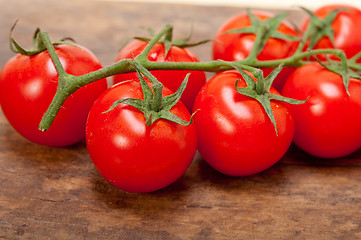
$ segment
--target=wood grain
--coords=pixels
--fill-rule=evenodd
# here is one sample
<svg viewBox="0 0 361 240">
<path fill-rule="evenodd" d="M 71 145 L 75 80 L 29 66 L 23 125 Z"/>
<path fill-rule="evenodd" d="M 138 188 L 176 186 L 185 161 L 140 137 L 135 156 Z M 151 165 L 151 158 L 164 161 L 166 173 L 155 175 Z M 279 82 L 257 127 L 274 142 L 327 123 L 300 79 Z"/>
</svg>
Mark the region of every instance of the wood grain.
<svg viewBox="0 0 361 240">
<path fill-rule="evenodd" d="M 102 178 L 94 167 L 88 155 L 84 142 L 65 148 L 49 148 L 30 143 L 15 132 L 0 112 L 0 239 L 155 239 L 342 239 L 361 239 L 361 188 L 361 150 L 346 158 L 327 161 L 311 157 L 293 146 L 282 160 L 270 169 L 257 175 L 241 178 L 228 177 L 214 172 L 198 154 L 183 177 L 169 187 L 153 193 L 141 194 L 130 194 L 113 187 Z M 166 22 L 175 25 L 176 35 L 182 36 L 194 25 L 194 41 L 212 38 L 219 26 L 229 17 L 244 10 L 240 8 L 223 8 L 176 5 L 107 2 L 95 1 L 54 1 L 24 0 L 10 1 L 0 0 L 1 9 L 0 20 L 0 67 L 13 55 L 8 48 L 8 32 L 15 19 L 20 19 L 14 35 L 24 45 L 31 44 L 32 33 L 38 25 L 55 39 L 65 36 L 72 36 L 81 44 L 91 49 L 105 65 L 112 63 L 123 41 L 133 35 L 144 35 L 145 31 L 141 27 L 150 25 L 159 30 Z M 204 60 L 209 60 L 211 44 L 193 49 Z M 296 11 L 289 17 L 298 22 L 302 14 Z"/>
</svg>

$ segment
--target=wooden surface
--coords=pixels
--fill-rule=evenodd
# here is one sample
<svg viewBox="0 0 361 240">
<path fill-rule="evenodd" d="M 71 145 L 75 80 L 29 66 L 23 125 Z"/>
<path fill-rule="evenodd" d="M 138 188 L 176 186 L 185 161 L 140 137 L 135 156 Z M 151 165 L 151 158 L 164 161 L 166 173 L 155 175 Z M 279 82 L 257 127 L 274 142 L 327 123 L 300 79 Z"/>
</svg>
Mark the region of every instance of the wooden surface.
<svg viewBox="0 0 361 240">
<path fill-rule="evenodd" d="M 361 151 L 346 158 L 329 161 L 313 158 L 293 146 L 282 160 L 270 169 L 257 175 L 243 178 L 226 177 L 214 171 L 197 155 L 185 175 L 172 185 L 157 192 L 145 194 L 130 194 L 113 187 L 104 180 L 95 169 L 88 155 L 84 142 L 67 148 L 49 148 L 30 143 L 14 132 L 0 112 L 0 239 L 175 239 L 361 239 Z M 81 44 L 91 49 L 105 65 L 112 63 L 120 46 L 125 39 L 133 35 L 144 35 L 145 31 L 141 27 L 150 25 L 158 30 L 167 22 L 176 26 L 176 36 L 185 35 L 193 23 L 195 41 L 213 37 L 219 26 L 229 17 L 243 10 L 239 8 L 224 8 L 90 1 L 82 2 L 76 1 L 0 0 L 0 67 L 13 55 L 8 48 L 8 32 L 15 19 L 20 19 L 14 35 L 24 45 L 30 46 L 33 32 L 37 26 L 49 32 L 53 39 L 71 35 Z M 192 49 L 203 60 L 209 60 L 211 44 Z M 291 14 L 292 19 L 298 19 L 300 13 Z"/>
</svg>

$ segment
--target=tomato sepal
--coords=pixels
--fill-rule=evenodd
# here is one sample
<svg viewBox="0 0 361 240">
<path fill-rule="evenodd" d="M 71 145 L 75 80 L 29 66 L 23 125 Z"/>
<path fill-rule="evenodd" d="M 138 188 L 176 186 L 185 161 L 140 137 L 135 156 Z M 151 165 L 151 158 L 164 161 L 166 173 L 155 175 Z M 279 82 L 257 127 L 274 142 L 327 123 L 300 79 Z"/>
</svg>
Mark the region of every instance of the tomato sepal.
<svg viewBox="0 0 361 240">
<path fill-rule="evenodd" d="M 332 44 L 333 46 L 334 44 L 334 31 L 332 28 L 331 24 L 334 20 L 336 17 L 338 12 L 342 10 L 343 9 L 336 9 L 332 11 L 323 19 L 322 19 L 318 17 L 308 9 L 306 8 L 300 7 L 309 15 L 310 19 L 310 23 L 304 35 L 303 43 L 304 41 L 305 43 L 308 39 L 310 41 L 308 47 L 308 48 L 313 49 L 319 41 L 321 39 L 324 37 L 328 37 Z"/>
<path fill-rule="evenodd" d="M 165 56 L 167 56 L 167 54 L 172 46 L 180 47 L 181 48 L 185 48 L 192 47 L 204 44 L 210 41 L 209 39 L 203 40 L 196 42 L 189 42 L 192 36 L 193 30 L 193 26 L 192 26 L 190 31 L 187 37 L 177 39 L 173 39 L 173 34 L 172 29 L 166 32 L 166 33 L 162 38 L 157 41 L 157 43 L 164 44 L 165 48 Z M 133 37 L 128 39 L 122 46 L 122 48 L 132 39 L 140 40 L 141 41 L 145 42 L 149 42 L 154 38 L 156 34 L 154 30 L 151 28 L 147 28 L 148 31 L 151 36 L 151 38 L 138 36 Z"/>
<path fill-rule="evenodd" d="M 238 82 L 242 80 L 238 79 L 235 83 L 235 88 L 238 93 L 254 99 L 260 103 L 265 111 L 268 117 L 272 123 L 275 129 L 276 135 L 278 135 L 277 127 L 274 115 L 271 106 L 271 100 L 275 100 L 291 104 L 303 104 L 308 100 L 298 100 L 294 99 L 271 93 L 270 94 L 270 89 L 274 80 L 283 68 L 283 64 L 281 64 L 276 68 L 265 78 L 264 78 L 262 70 L 255 68 L 252 73 L 254 79 L 249 75 L 239 66 L 235 63 L 228 63 L 232 66 L 241 74 L 243 78 L 246 83 L 246 87 L 238 87 Z"/>
<path fill-rule="evenodd" d="M 190 121 L 184 120 L 169 111 L 179 102 L 179 101 L 187 85 L 188 79 L 190 74 L 187 74 L 180 86 L 176 92 L 170 95 L 164 97 L 162 96 L 163 88 L 163 84 L 156 79 L 151 73 L 138 62 L 134 59 L 134 66 L 138 76 L 143 94 L 143 99 L 139 99 L 127 98 L 118 100 L 114 102 L 110 109 L 105 112 L 111 111 L 121 103 L 129 105 L 136 108 L 143 113 L 146 121 L 145 122 L 147 126 L 151 125 L 159 119 L 164 119 L 185 126 L 192 124 L 193 120 L 192 118 L 193 114 L 191 116 Z M 151 83 L 152 90 L 145 80 L 143 74 Z"/>
<path fill-rule="evenodd" d="M 301 39 L 298 37 L 289 35 L 281 33 L 277 30 L 282 22 L 288 14 L 288 12 L 283 12 L 274 16 L 274 17 L 264 20 L 262 20 L 257 17 L 247 8 L 247 13 L 251 22 L 251 26 L 239 29 L 235 29 L 222 33 L 225 34 L 239 33 L 242 34 L 254 34 L 257 36 L 252 50 L 247 59 L 254 58 L 259 55 L 269 38 L 273 38 L 286 40 L 293 41 L 298 41 Z"/>
<path fill-rule="evenodd" d="M 343 84 L 348 95 L 350 95 L 349 90 L 349 78 L 353 78 L 361 80 L 361 77 L 359 72 L 352 70 L 352 66 L 356 67 L 355 66 L 356 63 L 352 65 L 352 61 L 343 60 L 341 61 L 333 60 L 327 56 L 326 55 L 327 62 L 328 63 L 326 63 L 322 61 L 316 56 L 314 56 L 317 62 L 322 66 L 328 70 L 333 72 L 341 76 L 343 81 Z M 340 52 L 343 54 L 342 50 Z M 313 52 L 310 50 L 309 50 L 309 51 Z"/>
<path fill-rule="evenodd" d="M 9 37 L 10 48 L 12 52 L 27 56 L 33 56 L 47 50 L 47 48 L 44 44 L 44 43 L 40 38 L 41 29 L 39 28 L 36 29 L 33 35 L 33 48 L 31 49 L 26 49 L 20 46 L 13 36 L 13 32 L 18 21 L 19 20 L 16 20 L 12 27 L 11 26 Z M 77 46 L 74 44 L 69 43 L 69 40 L 75 43 L 74 39 L 70 38 L 71 37 L 66 37 L 56 42 L 52 42 L 52 45 L 55 46 L 63 44 L 71 45 L 72 46 Z"/>
</svg>

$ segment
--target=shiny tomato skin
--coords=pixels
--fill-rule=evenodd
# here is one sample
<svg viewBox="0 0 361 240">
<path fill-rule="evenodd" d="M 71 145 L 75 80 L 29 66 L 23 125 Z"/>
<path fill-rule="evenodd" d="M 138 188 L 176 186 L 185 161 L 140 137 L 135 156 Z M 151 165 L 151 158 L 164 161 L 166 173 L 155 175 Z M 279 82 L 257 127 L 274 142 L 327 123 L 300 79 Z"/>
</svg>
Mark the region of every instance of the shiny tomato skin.
<svg viewBox="0 0 361 240">
<path fill-rule="evenodd" d="M 154 70 L 150 72 L 169 89 L 174 92 L 178 89 L 188 72 L 191 73 L 188 82 L 188 84 L 183 94 L 181 99 L 189 111 L 191 111 L 193 106 L 194 101 L 199 89 L 203 86 L 206 81 L 206 76 L 204 72 L 200 71 L 172 70 Z M 163 44 L 156 44 L 152 49 L 148 55 L 148 60 L 159 62 L 199 62 L 198 58 L 188 49 L 174 46 L 171 47 L 166 58 L 165 55 L 165 49 Z M 127 59 L 135 57 L 141 53 L 147 45 L 146 42 L 138 40 L 133 40 L 122 49 L 119 53 L 116 60 Z M 113 76 L 114 83 L 118 83 L 122 81 L 133 79 L 138 80 L 136 73 L 127 73 Z"/>
<path fill-rule="evenodd" d="M 194 121 L 196 125 L 198 140 L 198 148 L 199 152 L 206 162 L 216 170 L 224 174 L 232 176 L 245 176 L 258 173 L 270 167 L 280 160 L 288 149 L 292 141 L 294 128 L 294 124 L 292 116 L 287 105 L 277 101 L 271 101 L 271 104 L 277 124 L 278 136 L 276 135 L 275 128 L 266 114 L 260 103 L 255 100 L 240 94 L 235 89 L 235 81 L 243 77 L 237 72 L 232 70 L 219 73 L 212 78 L 203 86 L 196 99 L 194 109 L 200 109 L 194 116 Z M 245 83 L 243 80 L 238 83 L 238 87 L 245 87 Z M 274 88 L 270 88 L 272 93 L 279 94 Z"/>
<path fill-rule="evenodd" d="M 103 113 L 110 108 L 114 101 L 128 97 L 142 99 L 142 94 L 139 81 L 130 80 L 118 84 L 111 87 L 98 98 L 90 111 L 87 122 L 86 133 L 86 141 L 90 157 L 100 174 L 110 183 L 115 186 L 128 192 L 152 192 L 168 186 L 182 176 L 194 158 L 197 142 L 196 133 L 194 125 L 184 126 L 165 120 L 157 120 L 152 126 L 146 126 L 145 121 L 144 114 L 132 106 L 121 104 L 111 111 L 106 113 Z M 183 103 L 179 102 L 170 111 L 185 120 L 190 120 L 190 115 Z M 165 88 L 163 94 L 168 95 L 172 92 Z"/>
<path fill-rule="evenodd" d="M 105 79 L 96 82 L 81 88 L 70 96 L 65 102 L 48 131 L 44 132 L 37 130 L 41 119 L 55 94 L 58 82 L 58 75 L 47 51 L 30 57 L 22 55 L 16 55 L 7 62 L 0 73 L 0 103 L 4 114 L 14 129 L 27 139 L 35 143 L 43 145 L 60 147 L 74 144 L 84 139 L 85 135 L 85 125 L 88 112 L 95 99 L 108 87 Z M 81 75 L 101 68 L 100 62 L 90 51 L 80 46 L 58 45 L 56 51 L 67 73 L 75 75 Z"/>
<path fill-rule="evenodd" d="M 232 30 L 245 28 L 251 26 L 250 19 L 246 13 L 242 13 L 234 16 L 227 20 L 220 28 L 215 35 L 213 45 L 213 59 L 215 60 L 220 59 L 228 61 L 236 61 L 245 59 L 251 51 L 257 35 L 251 34 L 223 34 L 226 32 Z M 263 49 L 257 57 L 260 60 L 273 60 L 286 58 L 294 54 L 299 43 L 298 41 L 292 41 L 270 38 L 266 43 Z M 285 67 L 277 77 L 273 84 L 277 90 L 281 90 L 283 85 L 287 78 L 295 69 L 290 67 Z M 279 27 L 278 31 L 287 35 L 295 36 L 299 36 L 296 30 L 291 27 L 285 20 Z M 272 17 L 272 13 L 258 11 L 252 13 L 262 20 Z M 267 76 L 273 69 L 271 68 L 263 68 L 264 76 Z"/>
<path fill-rule="evenodd" d="M 334 32 L 334 46 L 328 37 L 324 37 L 315 45 L 314 49 L 334 48 L 343 50 L 348 58 L 349 58 L 361 51 L 361 40 L 360 42 L 361 34 L 360 30 L 361 22 L 361 10 L 355 7 L 347 5 L 342 4 L 334 5 L 326 5 L 321 7 L 317 9 L 313 12 L 316 16 L 320 18 L 324 18 L 331 12 L 336 9 L 341 9 L 336 16 L 334 20 L 331 25 Z M 301 27 L 302 31 L 304 31 L 307 29 L 309 21 L 309 17 L 306 17 Z M 318 56 L 322 59 L 325 58 L 322 56 Z"/>
<path fill-rule="evenodd" d="M 350 96 L 347 94 L 340 76 L 324 68 L 317 63 L 311 63 L 298 68 L 289 78 L 286 83 L 283 90 L 283 95 L 300 100 L 309 97 L 308 101 L 304 104 L 290 106 L 295 119 L 295 133 L 294 140 L 295 144 L 308 153 L 317 157 L 324 158 L 338 158 L 346 156 L 361 148 L 361 127 L 360 123 L 361 119 L 361 81 L 350 78 L 349 89 Z"/>
</svg>

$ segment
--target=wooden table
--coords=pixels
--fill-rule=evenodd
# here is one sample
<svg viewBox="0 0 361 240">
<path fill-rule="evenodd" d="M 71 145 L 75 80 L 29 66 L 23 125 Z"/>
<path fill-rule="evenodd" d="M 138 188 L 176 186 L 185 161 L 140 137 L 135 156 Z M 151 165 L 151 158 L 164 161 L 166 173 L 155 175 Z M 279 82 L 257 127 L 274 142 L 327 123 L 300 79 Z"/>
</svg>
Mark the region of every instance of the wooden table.
<svg viewBox="0 0 361 240">
<path fill-rule="evenodd" d="M 329 161 L 313 158 L 293 146 L 282 160 L 270 169 L 254 176 L 239 178 L 227 177 L 212 170 L 198 154 L 183 177 L 169 187 L 153 193 L 141 194 L 130 194 L 115 188 L 106 182 L 95 169 L 88 155 L 84 142 L 67 148 L 50 148 L 30 143 L 15 132 L 0 112 L 0 239 L 174 239 L 361 239 L 361 150 L 346 158 Z M 239 8 L 209 7 L 92 1 L 81 1 L 0 0 L 1 9 L 0 20 L 0 63 L 1 67 L 12 55 L 8 47 L 8 32 L 15 19 L 20 19 L 14 34 L 21 44 L 30 47 L 32 34 L 37 26 L 49 32 L 54 40 L 68 35 L 93 51 L 105 65 L 112 63 L 122 42 L 130 36 L 147 34 L 141 27 L 150 26 L 158 30 L 166 23 L 174 24 L 177 36 L 184 36 L 193 24 L 195 41 L 213 37 L 219 26 L 229 17 L 244 10 Z M 203 60 L 210 60 L 211 43 L 192 50 Z M 302 13 L 293 12 L 290 17 L 298 20 Z"/>
</svg>

